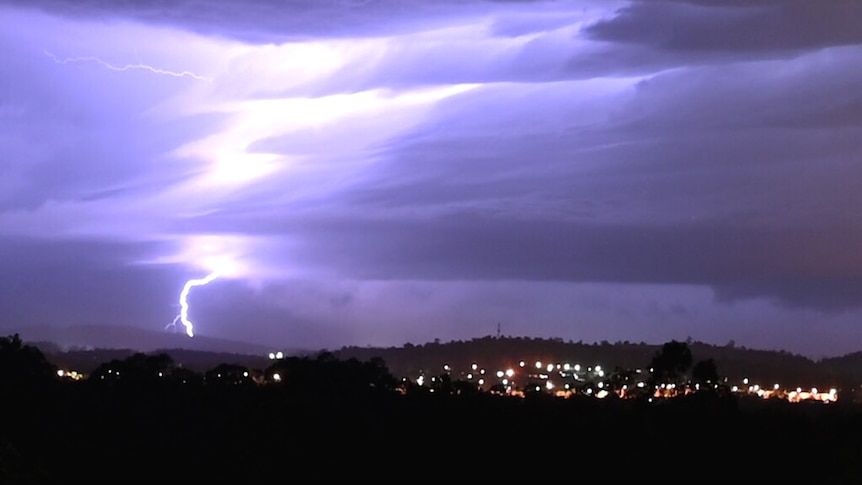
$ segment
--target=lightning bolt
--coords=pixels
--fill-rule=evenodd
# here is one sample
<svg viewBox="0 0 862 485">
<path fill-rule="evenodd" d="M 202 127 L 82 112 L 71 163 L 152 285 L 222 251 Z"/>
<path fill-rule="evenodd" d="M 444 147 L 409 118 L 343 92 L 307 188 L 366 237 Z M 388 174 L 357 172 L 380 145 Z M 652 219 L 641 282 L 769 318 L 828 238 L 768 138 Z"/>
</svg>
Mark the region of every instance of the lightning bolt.
<svg viewBox="0 0 862 485">
<path fill-rule="evenodd" d="M 70 63 L 87 62 L 94 62 L 110 70 L 116 71 L 143 70 L 156 74 L 165 75 L 176 77 L 190 77 L 197 80 L 204 81 L 210 81 L 210 79 L 196 74 L 190 71 L 185 71 L 179 72 L 162 69 L 138 62 L 137 64 L 115 65 L 94 56 L 67 58 L 61 59 L 47 50 L 43 50 L 44 54 L 52 59 L 58 64 L 65 65 Z"/>
<path fill-rule="evenodd" d="M 179 323 L 183 325 L 187 334 L 190 338 L 194 336 L 194 330 L 193 323 L 189 320 L 188 315 L 189 307 L 187 299 L 191 288 L 208 284 L 220 276 L 218 271 L 214 271 L 205 277 L 197 279 L 192 279 L 186 282 L 180 294 L 179 301 L 181 308 L 180 312 L 168 326 L 168 328 L 175 327 Z"/>
</svg>

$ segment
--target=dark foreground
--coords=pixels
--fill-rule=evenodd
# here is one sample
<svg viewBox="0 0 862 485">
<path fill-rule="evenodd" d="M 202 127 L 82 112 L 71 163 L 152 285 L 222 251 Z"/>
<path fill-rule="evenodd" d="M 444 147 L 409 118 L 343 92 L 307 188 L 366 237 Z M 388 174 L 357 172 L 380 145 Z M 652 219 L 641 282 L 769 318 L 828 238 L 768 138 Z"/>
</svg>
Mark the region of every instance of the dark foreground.
<svg viewBox="0 0 862 485">
<path fill-rule="evenodd" d="M 862 471 L 862 409 L 855 405 L 839 403 L 792 404 L 782 401 L 751 401 L 707 395 L 676 398 L 657 404 L 631 400 L 561 399 L 543 395 L 521 398 L 482 394 L 468 395 L 401 394 L 386 392 L 300 394 L 272 386 L 214 388 L 179 386 L 110 387 L 76 383 L 2 395 L 2 427 L 0 431 L 0 483 L 149 483 L 162 482 L 265 483 L 292 481 L 358 481 L 365 478 L 414 479 L 441 476 L 460 482 L 459 477 L 545 480 L 558 477 L 577 482 L 600 476 L 605 480 L 666 478 L 676 483 L 717 478 L 723 482 L 817 479 L 819 483 L 859 483 Z"/>
</svg>

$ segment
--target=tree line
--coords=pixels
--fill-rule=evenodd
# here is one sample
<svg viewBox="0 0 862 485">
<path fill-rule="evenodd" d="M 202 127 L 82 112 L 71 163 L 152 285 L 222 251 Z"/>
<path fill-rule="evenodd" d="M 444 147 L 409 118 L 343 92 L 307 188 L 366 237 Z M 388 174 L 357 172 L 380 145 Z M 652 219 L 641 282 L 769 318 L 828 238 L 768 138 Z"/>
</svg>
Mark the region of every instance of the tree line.
<svg viewBox="0 0 862 485">
<path fill-rule="evenodd" d="M 84 378 L 87 384 L 122 388 L 132 386 L 171 386 L 248 387 L 265 384 L 277 385 L 290 392 L 325 395 L 375 392 L 380 393 L 398 392 L 402 393 L 434 392 L 452 394 L 474 394 L 480 391 L 477 385 L 444 373 L 434 376 L 422 385 L 414 380 L 395 377 L 380 356 L 363 361 L 354 357 L 341 359 L 331 352 L 324 351 L 314 356 L 290 357 L 274 360 L 264 369 L 252 369 L 236 363 L 225 362 L 203 373 L 190 370 L 177 363 L 166 353 L 135 353 L 125 358 L 110 360 L 99 365 Z M 664 344 L 648 363 L 649 374 L 640 394 L 649 395 L 661 384 L 703 387 L 704 391 L 720 389 L 720 377 L 713 358 L 694 362 L 687 342 L 671 341 Z M 0 366 L 6 370 L 0 377 L 0 389 L 21 389 L 47 385 L 69 378 L 53 365 L 37 347 L 25 344 L 16 334 L 0 339 Z M 631 389 L 630 395 L 638 391 L 634 370 L 616 367 L 607 378 L 607 391 L 619 391 L 623 385 Z M 527 382 L 524 389 L 533 389 L 533 383 Z M 586 382 L 584 386 L 594 386 L 595 382 Z"/>
<path fill-rule="evenodd" d="M 253 369 L 227 362 L 201 373 L 190 371 L 164 354 L 137 354 L 103 363 L 81 381 L 70 381 L 37 350 L 14 335 L 0 339 L 0 401 L 4 410 L 0 431 L 0 483 L 116 482 L 194 479 L 194 483 L 251 483 L 313 472 L 324 478 L 346 470 L 356 479 L 440 470 L 458 475 L 466 462 L 488 479 L 497 468 L 511 478 L 512 464 L 542 476 L 575 476 L 593 470 L 613 470 L 614 478 L 637 477 L 660 470 L 682 478 L 687 472 L 718 473 L 716 467 L 732 463 L 735 471 L 768 469 L 777 481 L 786 463 L 806 463 L 815 478 L 835 484 L 862 471 L 858 456 L 862 415 L 840 406 L 799 407 L 782 402 L 766 403 L 750 410 L 733 396 L 707 391 L 649 403 L 647 392 L 642 399 L 557 398 L 542 392 L 518 398 L 479 391 L 474 384 L 443 375 L 425 386 L 394 377 L 382 359 L 340 359 L 330 353 L 273 360 L 265 369 Z M 720 374 L 709 361 L 693 361 L 687 343 L 671 341 L 662 346 L 646 363 L 651 369 L 651 386 L 666 381 L 711 383 Z M 611 374 L 623 386 L 628 373 L 621 369 Z M 764 454 L 764 438 L 769 442 L 769 454 Z M 793 479 L 803 478 L 795 469 Z"/>
</svg>

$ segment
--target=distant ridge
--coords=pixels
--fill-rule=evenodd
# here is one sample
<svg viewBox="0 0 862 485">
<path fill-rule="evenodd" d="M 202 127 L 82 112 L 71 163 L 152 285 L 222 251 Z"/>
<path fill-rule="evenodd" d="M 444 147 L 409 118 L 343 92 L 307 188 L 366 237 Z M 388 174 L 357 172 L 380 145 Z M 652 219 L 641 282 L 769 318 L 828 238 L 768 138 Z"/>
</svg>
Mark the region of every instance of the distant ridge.
<svg viewBox="0 0 862 485">
<path fill-rule="evenodd" d="M 289 349 L 274 349 L 251 343 L 209 337 L 198 335 L 192 338 L 180 333 L 153 330 L 115 325 L 80 325 L 63 327 L 44 326 L 5 330 L 0 329 L 0 333 L 7 335 L 17 333 L 25 342 L 36 343 L 49 343 L 57 346 L 60 351 L 96 349 L 125 349 L 143 352 L 151 352 L 167 349 L 180 349 L 194 351 L 263 356 L 270 352 L 280 350 L 289 353 Z"/>
<path fill-rule="evenodd" d="M 335 356 L 342 359 L 355 358 L 362 360 L 380 356 L 397 377 L 415 378 L 419 374 L 433 375 L 444 372 L 443 365 L 449 365 L 452 373 L 458 375 L 473 372 L 472 364 L 477 363 L 484 368 L 498 370 L 518 366 L 520 361 L 550 363 L 572 362 L 587 366 L 599 364 L 608 370 L 645 368 L 662 344 L 623 342 L 610 343 L 606 341 L 592 343 L 565 341 L 559 338 L 497 337 L 488 336 L 465 341 L 435 342 L 417 345 L 407 344 L 401 347 L 380 348 L 348 346 L 334 352 Z M 740 382 L 747 377 L 769 385 L 780 383 L 803 387 L 826 386 L 830 387 L 857 388 L 862 377 L 862 352 L 855 358 L 851 356 L 826 362 L 817 362 L 807 357 L 782 351 L 758 350 L 730 344 L 720 346 L 691 340 L 686 342 L 690 347 L 694 360 L 713 359 L 721 376 Z"/>
</svg>

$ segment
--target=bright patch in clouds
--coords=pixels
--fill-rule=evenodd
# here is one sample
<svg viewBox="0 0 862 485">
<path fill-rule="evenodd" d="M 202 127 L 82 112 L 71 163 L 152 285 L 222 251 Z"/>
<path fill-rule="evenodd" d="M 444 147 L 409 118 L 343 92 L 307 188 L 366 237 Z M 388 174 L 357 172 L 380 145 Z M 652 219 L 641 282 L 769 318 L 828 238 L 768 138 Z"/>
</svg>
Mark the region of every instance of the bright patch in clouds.
<svg viewBox="0 0 862 485">
<path fill-rule="evenodd" d="M 218 270 L 222 277 L 275 278 L 291 272 L 279 272 L 264 261 L 253 262 L 255 237 L 172 231 L 178 223 L 221 210 L 225 201 L 244 188 L 254 193 L 256 182 L 279 180 L 284 191 L 275 198 L 278 204 L 303 197 L 325 197 L 328 177 L 343 178 L 337 171 L 374 163 L 374 148 L 422 123 L 437 102 L 473 89 L 479 84 L 424 86 L 395 90 L 384 88 L 338 93 L 337 71 L 379 56 L 393 40 L 384 38 L 347 40 L 338 39 L 296 43 L 251 45 L 138 24 L 118 23 L 94 24 L 69 24 L 77 39 L 64 46 L 65 58 L 44 50 L 45 56 L 65 69 L 88 70 L 88 77 L 97 76 L 103 89 L 116 90 L 132 85 L 132 99 L 151 75 L 209 81 L 201 84 L 178 81 L 161 87 L 163 94 L 133 115 L 160 122 L 210 115 L 221 117 L 204 137 L 188 140 L 168 152 L 152 154 L 152 169 L 177 174 L 174 182 L 141 194 L 113 196 L 110 208 L 99 201 L 47 201 L 36 210 L 4 212 L 0 217 L 0 224 L 8 234 L 48 237 L 109 237 L 118 239 L 171 241 L 179 249 L 175 254 L 155 256 L 151 261 Z M 316 133 L 311 147 L 306 142 L 296 154 L 287 145 L 278 152 L 261 152 L 253 147 L 259 142 L 309 131 Z M 105 43 L 102 38 L 117 38 L 120 32 L 132 32 L 135 42 Z M 292 182 L 297 172 L 311 172 L 321 177 L 309 184 L 308 176 Z M 206 73 L 206 78 L 181 68 L 186 62 Z M 323 83 L 333 92 L 325 95 L 310 95 Z M 146 65 L 138 45 L 141 39 L 154 39 L 145 46 Z M 36 20 L 50 26 L 57 23 L 56 18 L 39 16 Z M 107 78 L 107 74 L 120 74 L 136 78 Z M 32 220 L 40 220 L 42 229 L 33 227 Z M 177 56 L 178 44 L 187 53 Z"/>
<path fill-rule="evenodd" d="M 262 341 L 285 340 L 295 346 L 387 343 L 482 336 L 499 320 L 512 334 L 604 339 L 727 338 L 813 354 L 856 350 L 862 304 L 862 222 L 859 217 L 862 140 L 862 34 L 850 19 L 862 17 L 862 7 L 852 2 L 820 2 L 816 23 L 801 3 L 749 0 L 718 6 L 684 0 L 490 2 L 462 1 L 279 2 L 272 0 L 155 3 L 34 0 L 24 6 L 0 0 L 1 77 L 0 81 L 0 253 L 15 256 L 0 259 L 0 305 L 20 324 L 125 321 L 134 307 L 135 325 L 161 328 L 183 282 L 219 272 L 192 314 L 198 333 Z M 62 285 L 56 274 L 79 278 L 77 285 Z M 124 305 L 93 300 L 103 292 Z"/>
</svg>

